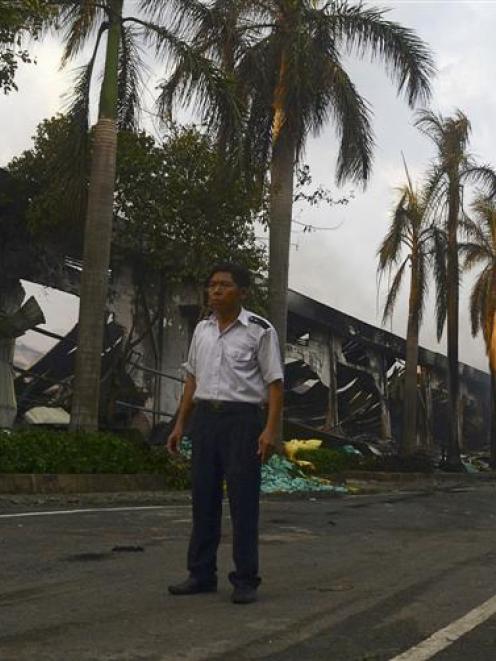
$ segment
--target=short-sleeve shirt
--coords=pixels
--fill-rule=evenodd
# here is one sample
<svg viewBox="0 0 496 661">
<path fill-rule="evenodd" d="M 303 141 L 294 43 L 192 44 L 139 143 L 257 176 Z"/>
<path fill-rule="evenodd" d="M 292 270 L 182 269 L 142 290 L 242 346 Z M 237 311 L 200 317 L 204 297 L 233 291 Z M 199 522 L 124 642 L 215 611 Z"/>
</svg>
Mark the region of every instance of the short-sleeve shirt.
<svg viewBox="0 0 496 661">
<path fill-rule="evenodd" d="M 184 366 L 187 372 L 194 376 L 196 381 L 195 400 L 214 400 L 261 404 L 267 400 L 267 386 L 275 381 L 283 379 L 283 370 L 277 333 L 271 324 L 265 319 L 242 308 L 238 317 L 231 325 L 221 332 L 215 314 L 199 322 L 195 329 L 189 351 L 188 359 Z"/>
</svg>

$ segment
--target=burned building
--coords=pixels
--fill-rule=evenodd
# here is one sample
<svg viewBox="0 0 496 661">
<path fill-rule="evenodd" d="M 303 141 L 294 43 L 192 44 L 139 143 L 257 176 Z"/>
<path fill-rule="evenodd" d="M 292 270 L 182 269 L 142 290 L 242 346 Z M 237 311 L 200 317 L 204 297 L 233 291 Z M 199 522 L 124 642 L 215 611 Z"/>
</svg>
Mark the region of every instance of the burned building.
<svg viewBox="0 0 496 661">
<path fill-rule="evenodd" d="M 404 366 L 406 354 L 406 341 L 397 335 L 359 320 L 296 292 L 290 290 L 288 310 L 288 343 L 286 356 L 287 394 L 286 417 L 291 420 L 302 421 L 311 426 L 349 437 L 365 435 L 385 441 L 391 438 L 400 439 L 402 435 L 403 415 Z M 427 449 L 437 445 L 441 447 L 447 442 L 447 356 L 419 347 L 418 394 L 419 417 L 418 446 Z M 464 449 L 471 450 L 483 448 L 489 441 L 490 413 L 490 378 L 487 373 L 460 363 L 460 376 L 461 410 L 460 423 Z"/>
<path fill-rule="evenodd" d="M 380 443 L 400 439 L 402 434 L 404 368 L 406 349 L 406 340 L 392 333 L 364 322 L 294 291 L 290 291 L 288 303 L 288 341 L 286 350 L 285 417 L 289 432 L 297 434 L 306 428 L 308 437 L 315 430 L 325 431 L 337 439 L 362 438 Z M 132 351 L 126 353 L 124 366 L 121 349 L 129 340 L 129 329 L 137 326 L 136 316 L 140 310 L 130 293 L 130 282 L 114 282 L 114 294 L 110 305 L 112 322 L 107 326 L 103 366 L 106 383 L 116 383 L 109 376 L 109 367 L 117 364 L 122 372 L 117 382 L 126 384 L 125 392 L 116 392 L 114 388 L 103 387 L 104 396 L 115 400 L 103 402 L 102 411 L 114 411 L 117 419 L 128 420 L 126 415 L 136 407 L 149 416 L 151 424 L 170 419 L 176 410 L 182 390 L 183 368 L 195 323 L 200 311 L 198 288 L 183 288 L 168 293 L 160 323 L 161 331 L 142 332 L 140 342 L 132 344 Z M 427 449 L 441 448 L 447 439 L 447 360 L 445 356 L 420 347 L 418 371 L 418 446 Z M 490 378 L 488 374 L 460 363 L 461 418 L 463 449 L 471 450 L 480 449 L 488 444 L 490 415 Z M 50 364 L 62 352 L 64 359 L 63 389 L 66 406 L 76 339 L 75 328 L 61 344 L 30 369 L 31 374 L 20 373 L 16 382 L 22 411 L 34 398 L 49 404 L 57 404 L 52 395 L 58 391 L 54 383 L 61 368 Z"/>
</svg>

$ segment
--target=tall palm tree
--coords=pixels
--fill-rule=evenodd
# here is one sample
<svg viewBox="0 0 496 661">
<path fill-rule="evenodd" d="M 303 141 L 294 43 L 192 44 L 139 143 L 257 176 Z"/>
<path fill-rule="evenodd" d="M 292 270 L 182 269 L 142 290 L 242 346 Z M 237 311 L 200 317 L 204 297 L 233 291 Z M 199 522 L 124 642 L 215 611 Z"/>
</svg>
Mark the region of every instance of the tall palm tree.
<svg viewBox="0 0 496 661">
<path fill-rule="evenodd" d="M 464 218 L 463 227 L 467 236 L 467 242 L 461 245 L 460 249 L 463 260 L 463 269 L 468 270 L 477 266 L 481 267 L 470 297 L 470 308 L 472 332 L 474 336 L 482 330 L 489 362 L 491 377 L 492 398 L 491 449 L 491 466 L 496 469 L 496 203 L 488 201 L 485 197 L 479 197 L 473 204 L 474 218 Z"/>
<path fill-rule="evenodd" d="M 431 250 L 432 228 L 428 220 L 426 212 L 428 201 L 424 192 L 416 192 L 408 176 L 408 183 L 400 189 L 400 199 L 394 211 L 389 229 L 378 251 L 379 262 L 378 269 L 380 275 L 397 268 L 387 295 L 383 313 L 383 323 L 392 315 L 406 268 L 410 268 L 410 285 L 406 348 L 403 433 L 400 449 L 402 455 L 406 456 L 416 451 L 417 441 L 417 377 L 419 333 L 427 290 L 427 269 Z"/>
<path fill-rule="evenodd" d="M 448 370 L 448 424 L 449 436 L 446 461 L 447 468 L 458 471 L 462 468 L 460 456 L 459 375 L 458 341 L 459 337 L 459 242 L 458 238 L 460 222 L 463 213 L 462 204 L 464 186 L 469 183 L 477 183 L 486 187 L 491 194 L 496 193 L 496 175 L 489 166 L 478 165 L 467 151 L 471 129 L 470 122 L 465 114 L 458 110 L 452 116 L 446 117 L 427 111 L 420 112 L 416 122 L 417 127 L 434 142 L 437 154 L 432 164 L 428 185 L 431 210 L 440 227 L 444 229 L 447 237 L 446 250 L 446 267 L 444 267 L 441 251 L 437 252 L 436 268 L 438 289 L 437 324 L 438 340 L 441 336 L 447 318 Z"/>
<path fill-rule="evenodd" d="M 348 178 L 366 182 L 370 174 L 373 142 L 368 105 L 358 92 L 343 66 L 343 56 L 350 53 L 381 62 L 411 105 L 429 96 L 433 64 L 430 54 L 423 42 L 411 31 L 385 18 L 385 11 L 340 1 L 321 3 L 305 0 L 214 0 L 207 8 L 196 0 L 189 0 L 188 9 L 177 19 L 189 26 L 199 20 L 194 41 L 225 69 L 233 82 L 233 87 L 244 99 L 246 111 L 245 145 L 251 167 L 270 165 L 269 312 L 284 348 L 286 334 L 288 277 L 294 170 L 309 133 L 318 134 L 329 120 L 333 121 L 340 143 L 337 156 L 337 178 L 340 183 Z M 178 94 L 181 100 L 190 94 L 194 82 L 178 67 L 164 86 L 162 100 L 167 108 Z"/>
<path fill-rule="evenodd" d="M 84 162 L 84 154 L 88 152 L 87 141 L 90 91 L 100 50 L 104 49 L 104 61 L 98 108 L 98 120 L 92 131 L 90 180 L 87 197 L 83 260 L 80 296 L 79 333 L 71 424 L 73 428 L 94 429 L 98 426 L 98 410 L 101 356 L 107 294 L 112 230 L 117 134 L 118 128 L 134 128 L 137 123 L 140 93 L 140 82 L 144 67 L 140 52 L 140 44 L 148 46 L 159 57 L 173 59 L 194 78 L 200 89 L 206 88 L 213 99 L 225 95 L 226 83 L 213 64 L 164 25 L 151 22 L 146 18 L 147 0 L 141 0 L 136 9 L 142 11 L 137 17 L 123 14 L 124 0 L 53 0 L 50 4 L 58 8 L 58 26 L 63 31 L 65 40 L 64 64 L 77 55 L 88 41 L 93 40 L 93 51 L 87 64 L 79 70 L 71 113 L 79 150 L 80 162 Z"/>
</svg>

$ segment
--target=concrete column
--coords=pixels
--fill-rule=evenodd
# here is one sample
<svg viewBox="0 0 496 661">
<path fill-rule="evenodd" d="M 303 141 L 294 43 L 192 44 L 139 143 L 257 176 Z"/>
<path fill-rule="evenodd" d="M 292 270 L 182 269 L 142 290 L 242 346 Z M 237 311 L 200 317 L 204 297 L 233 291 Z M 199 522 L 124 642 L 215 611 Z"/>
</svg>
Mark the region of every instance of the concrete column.
<svg viewBox="0 0 496 661">
<path fill-rule="evenodd" d="M 187 359 L 191 336 L 191 331 L 195 321 L 184 312 L 187 307 L 200 309 L 200 292 L 192 287 L 182 286 L 173 292 L 169 292 L 166 298 L 163 338 L 162 359 L 160 371 L 173 378 L 162 377 L 160 404 L 160 409 L 167 413 L 174 414 L 179 404 L 183 389 L 183 383 L 175 379 L 183 379 L 185 375 L 183 364 Z"/>
<path fill-rule="evenodd" d="M 14 386 L 13 359 L 15 347 L 15 339 L 10 332 L 3 333 L 0 328 L 0 429 L 11 429 L 15 420 L 17 412 L 17 406 Z M 24 290 L 19 281 L 8 281 L 2 283 L 0 290 L 0 320 L 6 319 L 17 313 L 22 304 L 25 294 Z"/>
<path fill-rule="evenodd" d="M 383 354 L 375 350 L 368 349 L 367 354 L 369 358 L 371 370 L 377 390 L 380 404 L 380 412 L 381 420 L 380 439 L 385 440 L 390 439 L 392 435 L 391 428 L 391 419 L 389 406 L 388 385 L 385 358 Z"/>
<path fill-rule="evenodd" d="M 143 404 L 146 408 L 153 409 L 155 381 L 156 377 L 153 373 L 141 369 L 134 364 L 156 369 L 156 343 L 153 332 L 149 325 L 149 321 L 145 313 L 143 304 L 140 300 L 137 286 L 130 266 L 122 264 L 113 271 L 109 294 L 108 310 L 112 314 L 114 322 L 121 326 L 123 333 L 121 349 L 126 363 L 122 365 L 137 387 L 147 395 Z M 152 424 L 153 415 L 149 412 L 139 414 L 150 428 Z M 147 303 L 151 308 L 150 312 L 153 318 L 156 305 L 151 295 Z M 132 342 L 132 350 L 128 344 Z"/>
<path fill-rule="evenodd" d="M 338 351 L 341 345 L 341 339 L 336 337 L 333 333 L 329 333 L 328 343 L 329 363 L 328 361 L 329 377 L 329 385 L 328 408 L 324 429 L 337 433 L 341 433 L 340 422 L 339 418 L 338 393 L 337 373 L 338 369 Z"/>
<path fill-rule="evenodd" d="M 328 329 L 313 329 L 310 333 L 307 364 L 315 371 L 324 385 L 329 388 L 328 403 L 324 430 L 332 431 L 339 434 L 339 421 L 338 404 L 337 381 L 338 357 L 341 345 L 341 339 L 337 337 Z"/>
</svg>

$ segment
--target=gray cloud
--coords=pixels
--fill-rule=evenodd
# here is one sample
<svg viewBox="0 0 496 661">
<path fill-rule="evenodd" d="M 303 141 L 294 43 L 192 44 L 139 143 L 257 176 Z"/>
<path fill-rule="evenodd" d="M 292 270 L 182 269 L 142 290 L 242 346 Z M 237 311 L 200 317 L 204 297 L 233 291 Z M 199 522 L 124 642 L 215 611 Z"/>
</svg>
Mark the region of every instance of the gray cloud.
<svg viewBox="0 0 496 661">
<path fill-rule="evenodd" d="M 375 112 L 374 128 L 377 145 L 372 177 L 365 193 L 355 187 L 355 200 L 347 207 L 303 211 L 301 218 L 324 227 L 344 220 L 342 227 L 336 231 L 294 235 L 298 248 L 291 249 L 290 286 L 370 323 L 379 323 L 376 301 L 376 251 L 389 223 L 389 214 L 395 200 L 395 188 L 403 182 L 402 149 L 414 178 L 420 177 L 433 153 L 432 147 L 412 126 L 413 114 L 397 95 L 381 66 L 348 60 L 348 69 L 359 90 L 371 103 Z M 439 74 L 433 83 L 432 109 L 448 114 L 458 106 L 471 118 L 473 129 L 472 150 L 483 162 L 490 162 L 496 150 L 496 139 L 492 131 L 496 92 L 494 84 L 493 46 L 496 4 L 483 2 L 423 1 L 381 2 L 373 3 L 391 8 L 390 17 L 412 28 L 433 47 Z M 0 98 L 0 123 L 5 128 L 0 145 L 0 164 L 5 164 L 13 156 L 28 147 L 37 123 L 62 108 L 61 95 L 68 87 L 71 78 L 59 71 L 60 46 L 53 39 L 37 48 L 38 66 L 22 67 L 19 77 L 20 93 Z M 311 165 L 315 182 L 333 187 L 336 141 L 331 127 L 327 127 L 320 136 L 309 140 L 305 160 Z M 461 359 L 485 370 L 487 364 L 481 337 L 473 340 L 470 335 L 467 309 L 470 280 L 466 279 L 463 286 L 461 300 Z M 434 349 L 443 351 L 444 345 L 436 342 L 432 310 L 430 306 L 421 336 L 422 343 Z M 55 313 L 50 323 L 62 330 L 66 311 L 74 305 L 50 296 Z M 393 322 L 393 331 L 403 335 L 406 327 L 406 293 L 405 289 Z M 147 108 L 152 109 L 151 94 L 147 93 Z M 154 128 L 145 114 L 147 128 Z M 153 80 L 147 86 L 153 90 Z M 335 190 L 338 197 L 344 192 Z"/>
</svg>

